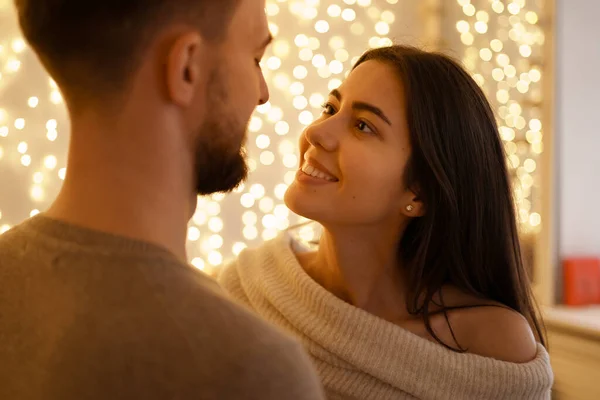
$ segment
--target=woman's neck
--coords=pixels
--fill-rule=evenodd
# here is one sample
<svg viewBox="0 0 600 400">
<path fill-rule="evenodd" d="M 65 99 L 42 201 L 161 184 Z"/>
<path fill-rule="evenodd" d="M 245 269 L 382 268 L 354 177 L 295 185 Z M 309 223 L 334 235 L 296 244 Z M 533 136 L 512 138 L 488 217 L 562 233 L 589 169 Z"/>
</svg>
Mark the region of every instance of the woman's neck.
<svg viewBox="0 0 600 400">
<path fill-rule="evenodd" d="M 398 259 L 398 230 L 387 229 L 380 227 L 353 229 L 330 229 L 325 227 L 317 252 L 299 257 L 301 263 L 306 271 L 316 282 L 341 299 L 368 312 L 389 320 L 408 317 L 406 310 L 404 281 Z"/>
</svg>

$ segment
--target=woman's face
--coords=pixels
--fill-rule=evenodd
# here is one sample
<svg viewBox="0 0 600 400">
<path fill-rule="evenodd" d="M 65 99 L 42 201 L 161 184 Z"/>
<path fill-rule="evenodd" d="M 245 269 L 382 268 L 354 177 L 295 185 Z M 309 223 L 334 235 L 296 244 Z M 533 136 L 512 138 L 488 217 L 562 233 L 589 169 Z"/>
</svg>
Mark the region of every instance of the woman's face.
<svg viewBox="0 0 600 400">
<path fill-rule="evenodd" d="M 307 218 L 326 224 L 340 224 L 371 225 L 391 222 L 395 223 L 411 214 L 406 208 L 409 204 L 415 207 L 414 196 L 403 184 L 403 171 L 411 153 L 405 110 L 405 103 L 403 86 L 392 66 L 376 61 L 367 61 L 353 70 L 343 84 L 329 95 L 321 116 L 305 130 L 300 139 L 300 167 L 295 179 L 286 193 L 285 202 L 292 211 Z M 412 213 L 419 211 L 413 208 Z"/>
</svg>

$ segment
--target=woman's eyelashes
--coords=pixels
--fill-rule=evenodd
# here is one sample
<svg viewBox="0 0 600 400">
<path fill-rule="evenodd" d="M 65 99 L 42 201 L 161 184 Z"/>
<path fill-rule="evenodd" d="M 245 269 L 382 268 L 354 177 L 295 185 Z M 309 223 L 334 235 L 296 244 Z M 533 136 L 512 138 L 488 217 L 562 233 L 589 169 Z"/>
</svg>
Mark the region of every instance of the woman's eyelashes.
<svg viewBox="0 0 600 400">
<path fill-rule="evenodd" d="M 325 103 L 321 106 L 322 108 L 322 114 L 328 115 L 332 115 L 335 113 L 335 109 L 331 103 Z"/>
<path fill-rule="evenodd" d="M 366 121 L 362 119 L 355 119 L 354 126 L 359 132 L 372 135 L 376 133 L 375 129 Z M 334 106 L 330 103 L 326 103 L 322 105 L 322 115 L 330 116 L 335 115 L 337 111 Z"/>
</svg>

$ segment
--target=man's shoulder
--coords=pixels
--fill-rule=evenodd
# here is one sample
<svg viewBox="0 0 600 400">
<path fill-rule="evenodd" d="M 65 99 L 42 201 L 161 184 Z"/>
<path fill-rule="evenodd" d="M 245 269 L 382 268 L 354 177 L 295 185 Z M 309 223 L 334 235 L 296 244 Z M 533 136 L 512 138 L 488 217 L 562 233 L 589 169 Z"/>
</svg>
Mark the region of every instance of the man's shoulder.
<svg viewBox="0 0 600 400">
<path fill-rule="evenodd" d="M 257 344 L 268 342 L 275 342 L 285 346 L 295 344 L 282 331 L 268 323 L 254 313 L 247 307 L 234 301 L 218 284 L 213 278 L 190 267 L 184 267 L 185 271 L 179 271 L 180 276 L 174 280 L 166 279 L 170 284 L 169 293 L 165 293 L 162 299 L 165 306 L 170 314 L 175 316 L 185 326 L 189 326 L 192 335 L 196 335 L 200 324 L 206 330 L 211 329 L 225 332 L 214 340 L 231 341 L 245 346 L 250 343 Z"/>
<path fill-rule="evenodd" d="M 27 229 L 27 223 L 22 223 L 15 226 L 10 227 L 8 230 L 4 230 L 0 235 L 0 251 L 5 252 L 14 248 L 14 244 L 17 242 L 22 242 L 27 239 L 28 234 Z"/>
<path fill-rule="evenodd" d="M 311 362 L 300 344 L 286 333 L 262 319 L 245 306 L 234 302 L 211 278 L 196 270 L 188 269 L 181 276 L 181 280 L 171 281 L 171 290 L 161 300 L 167 314 L 178 327 L 183 339 L 188 343 L 190 350 L 204 364 L 209 362 L 216 379 L 223 379 L 229 375 L 227 390 L 236 398 L 267 399 L 283 398 L 298 399 L 321 399 L 321 387 Z M 251 395 L 248 391 L 256 392 Z"/>
<path fill-rule="evenodd" d="M 3 360 L 5 367 L 21 368 L 20 376 L 29 380 L 42 375 L 42 370 L 50 371 L 57 396 L 48 398 L 66 398 L 65 393 L 114 393 L 129 388 L 144 398 L 167 398 L 166 393 L 194 393 L 194 398 L 229 398 L 252 399 L 319 399 L 319 384 L 306 355 L 298 343 L 242 306 L 231 301 L 214 280 L 188 264 L 158 252 L 120 255 L 108 248 L 101 249 L 76 246 L 46 236 L 42 238 L 25 226 L 19 226 L 0 237 L 0 274 L 10 290 L 0 291 L 0 308 L 5 324 L 13 332 L 8 344 L 13 358 Z M 52 358 L 41 357 L 45 348 L 52 349 Z M 33 360 L 30 369 L 19 362 L 23 359 Z"/>
</svg>

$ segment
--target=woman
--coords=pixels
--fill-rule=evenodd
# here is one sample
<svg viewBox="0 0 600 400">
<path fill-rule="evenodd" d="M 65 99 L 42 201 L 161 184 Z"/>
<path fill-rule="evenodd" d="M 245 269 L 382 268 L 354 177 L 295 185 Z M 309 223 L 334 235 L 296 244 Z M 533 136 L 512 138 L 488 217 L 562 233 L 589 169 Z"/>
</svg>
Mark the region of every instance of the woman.
<svg viewBox="0 0 600 400">
<path fill-rule="evenodd" d="M 323 226 L 317 252 L 305 251 L 287 233 L 259 248 L 246 251 L 222 272 L 219 283 L 234 296 L 270 321 L 296 334 L 311 354 L 330 399 L 548 399 L 553 378 L 544 338 L 521 259 L 512 194 L 502 145 L 493 112 L 482 91 L 464 69 L 450 58 L 399 45 L 367 51 L 360 59 L 344 83 L 330 94 L 321 116 L 300 137 L 301 164 L 296 179 L 286 193 L 285 202 L 291 210 Z"/>
</svg>

